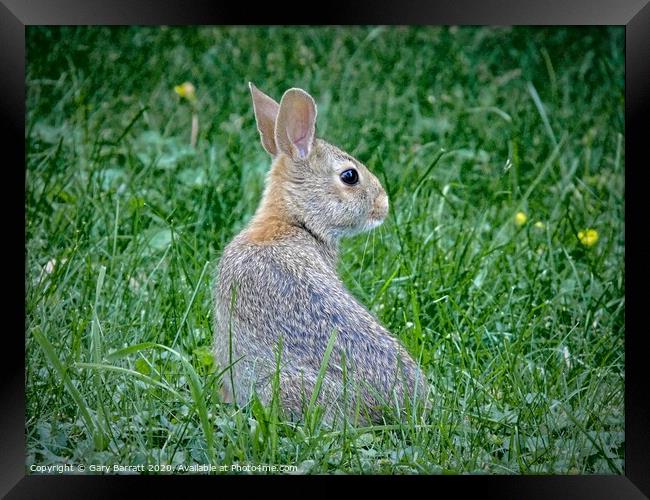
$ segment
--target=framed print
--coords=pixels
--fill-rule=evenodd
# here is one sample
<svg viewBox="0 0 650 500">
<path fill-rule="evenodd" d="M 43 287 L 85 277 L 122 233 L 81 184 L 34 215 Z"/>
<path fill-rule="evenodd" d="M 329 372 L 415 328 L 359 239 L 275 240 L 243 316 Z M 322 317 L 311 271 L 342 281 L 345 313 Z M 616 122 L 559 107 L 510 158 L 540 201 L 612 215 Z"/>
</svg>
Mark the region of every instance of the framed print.
<svg viewBox="0 0 650 500">
<path fill-rule="evenodd" d="M 340 6 L 318 16 L 260 8 L 255 19 L 234 6 L 161 2 L 4 2 L 0 6 L 0 94 L 8 171 L 13 175 L 9 207 L 11 226 L 25 243 L 24 268 L 16 272 L 25 300 L 7 309 L 24 327 L 24 337 L 12 332 L 4 366 L 3 492 L 10 498 L 42 496 L 52 487 L 76 497 L 97 487 L 111 497 L 152 475 L 206 481 L 205 476 L 282 476 L 284 481 L 367 475 L 385 482 L 419 480 L 498 497 L 640 498 L 650 493 L 647 427 L 649 423 L 643 361 L 641 234 L 642 149 L 648 103 L 649 9 L 645 2 L 443 2 Z"/>
</svg>

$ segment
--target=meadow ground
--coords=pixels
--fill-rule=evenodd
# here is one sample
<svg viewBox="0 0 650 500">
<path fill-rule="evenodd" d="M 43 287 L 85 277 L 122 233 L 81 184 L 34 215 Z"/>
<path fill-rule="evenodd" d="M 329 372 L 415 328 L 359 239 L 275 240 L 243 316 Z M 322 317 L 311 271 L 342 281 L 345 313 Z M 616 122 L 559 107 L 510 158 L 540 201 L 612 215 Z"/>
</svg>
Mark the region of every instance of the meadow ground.
<svg viewBox="0 0 650 500">
<path fill-rule="evenodd" d="M 27 28 L 26 307 L 26 399 L 27 464 L 146 465 L 163 472 L 180 465 L 291 464 L 304 473 L 622 473 L 624 455 L 624 28 L 243 28 Z M 379 230 L 343 241 L 339 270 L 349 289 L 420 359 L 433 388 L 433 409 L 426 419 L 366 428 L 331 431 L 313 423 L 296 425 L 281 421 L 275 412 L 255 405 L 240 410 L 219 402 L 219 372 L 211 357 L 211 274 L 225 243 L 242 228 L 257 206 L 269 160 L 258 141 L 247 84 L 249 80 L 277 99 L 292 85 L 308 89 L 319 105 L 318 134 L 364 161 L 384 183 L 392 202 L 389 218 Z M 195 86 L 195 103 L 173 89 L 187 80 Z M 195 146 L 191 145 L 192 114 L 199 120 Z"/>
</svg>

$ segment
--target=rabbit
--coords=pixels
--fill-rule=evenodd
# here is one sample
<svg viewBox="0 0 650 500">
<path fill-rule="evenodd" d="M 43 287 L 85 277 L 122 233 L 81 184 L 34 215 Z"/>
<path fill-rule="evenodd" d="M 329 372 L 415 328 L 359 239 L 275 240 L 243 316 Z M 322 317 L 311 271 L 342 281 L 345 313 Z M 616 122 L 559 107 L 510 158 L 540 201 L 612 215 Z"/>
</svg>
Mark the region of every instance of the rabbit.
<svg viewBox="0 0 650 500">
<path fill-rule="evenodd" d="M 388 197 L 379 181 L 362 163 L 337 147 L 315 137 L 317 109 L 314 99 L 304 90 L 297 88 L 288 89 L 278 103 L 249 82 L 255 118 L 263 148 L 273 157 L 261 202 L 250 222 L 225 248 L 216 269 L 214 292 L 214 353 L 217 364 L 223 369 L 222 401 L 245 406 L 255 393 L 266 406 L 271 402 L 275 375 L 281 409 L 289 418 L 302 419 L 316 385 L 328 342 L 333 334 L 334 342 L 315 402 L 323 409 L 323 420 L 328 423 L 344 418 L 364 423 L 382 422 L 390 408 L 398 408 L 428 394 L 428 384 L 422 371 L 407 351 L 347 289 L 336 274 L 337 254 L 340 237 L 376 228 L 388 214 Z"/>
</svg>

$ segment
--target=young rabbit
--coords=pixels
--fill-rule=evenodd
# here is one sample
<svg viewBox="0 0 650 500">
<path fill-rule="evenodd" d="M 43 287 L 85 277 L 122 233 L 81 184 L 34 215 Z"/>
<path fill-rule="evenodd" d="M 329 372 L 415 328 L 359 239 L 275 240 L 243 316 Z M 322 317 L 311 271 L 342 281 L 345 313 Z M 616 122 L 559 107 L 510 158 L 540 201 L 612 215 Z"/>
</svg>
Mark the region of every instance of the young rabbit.
<svg viewBox="0 0 650 500">
<path fill-rule="evenodd" d="M 330 337 L 334 331 L 335 340 L 316 402 L 323 408 L 326 423 L 342 417 L 357 417 L 360 422 L 380 422 L 387 404 L 394 408 L 427 395 L 427 380 L 408 352 L 346 289 L 336 273 L 337 249 L 340 237 L 371 229 L 381 224 L 388 211 L 388 198 L 378 179 L 360 162 L 331 144 L 315 137 L 316 105 L 309 93 L 297 88 L 286 90 L 279 104 L 250 83 L 255 118 L 263 147 L 273 158 L 262 200 L 252 220 L 225 248 L 217 270 L 215 291 L 215 357 L 222 370 L 230 367 L 223 375 L 223 396 L 225 401 L 245 405 L 254 393 L 267 405 L 272 397 L 273 379 L 278 371 L 280 407 L 290 416 L 300 418 L 311 398 Z"/>
</svg>

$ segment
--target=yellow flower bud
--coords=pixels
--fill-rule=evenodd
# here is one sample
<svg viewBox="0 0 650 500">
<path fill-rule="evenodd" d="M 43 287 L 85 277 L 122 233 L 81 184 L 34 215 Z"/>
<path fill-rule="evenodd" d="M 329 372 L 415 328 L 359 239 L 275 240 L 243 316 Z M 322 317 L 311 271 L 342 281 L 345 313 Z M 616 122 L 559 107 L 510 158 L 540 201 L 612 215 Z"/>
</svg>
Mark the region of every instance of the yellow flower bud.
<svg viewBox="0 0 650 500">
<path fill-rule="evenodd" d="M 196 100 L 195 88 L 193 84 L 189 82 L 185 82 L 180 85 L 176 85 L 173 90 L 182 98 L 184 98 L 191 102 L 195 102 Z"/>
<path fill-rule="evenodd" d="M 521 226 L 525 224 L 527 220 L 527 215 L 523 212 L 520 211 L 515 214 L 514 221 L 517 226 Z"/>
<path fill-rule="evenodd" d="M 578 238 L 582 245 L 589 247 L 594 246 L 597 242 L 599 237 L 598 232 L 594 229 L 585 229 L 587 230 L 582 230 L 578 232 Z"/>
</svg>

